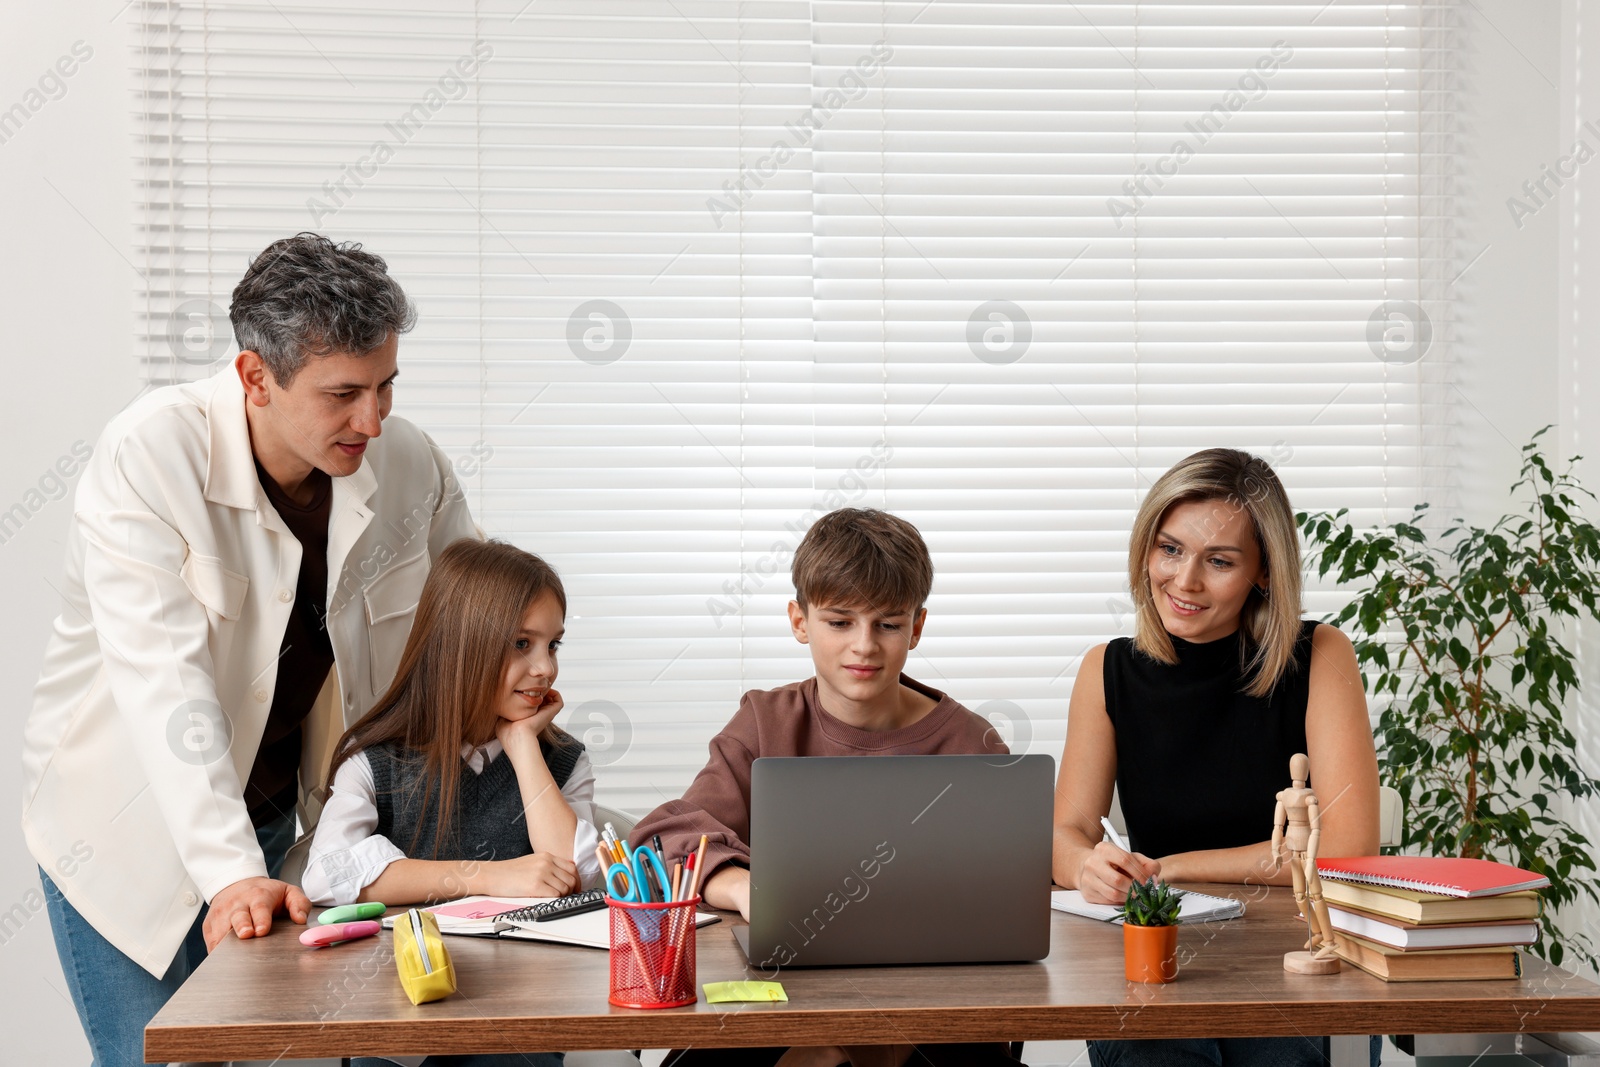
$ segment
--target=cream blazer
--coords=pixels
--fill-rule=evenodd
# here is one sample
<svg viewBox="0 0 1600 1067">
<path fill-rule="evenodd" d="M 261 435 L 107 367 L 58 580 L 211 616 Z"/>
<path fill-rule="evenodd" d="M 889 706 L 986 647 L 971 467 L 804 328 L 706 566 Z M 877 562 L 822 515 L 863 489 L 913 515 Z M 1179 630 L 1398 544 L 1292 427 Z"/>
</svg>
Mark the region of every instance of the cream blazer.
<svg viewBox="0 0 1600 1067">
<path fill-rule="evenodd" d="M 77 910 L 113 945 L 158 978 L 166 971 L 201 906 L 230 883 L 267 872 L 242 796 L 272 704 L 280 645 L 295 594 L 302 549 L 264 495 L 255 470 L 240 380 L 232 365 L 206 381 L 154 390 L 115 418 L 102 434 L 77 488 L 67 547 L 62 610 L 54 624 L 24 735 L 24 834 L 32 855 Z M 336 665 L 328 680 L 348 724 L 369 708 L 393 678 L 432 558 L 454 539 L 478 536 L 448 459 L 428 437 L 404 419 L 390 416 L 354 474 L 333 480 L 328 543 L 328 627 Z"/>
</svg>

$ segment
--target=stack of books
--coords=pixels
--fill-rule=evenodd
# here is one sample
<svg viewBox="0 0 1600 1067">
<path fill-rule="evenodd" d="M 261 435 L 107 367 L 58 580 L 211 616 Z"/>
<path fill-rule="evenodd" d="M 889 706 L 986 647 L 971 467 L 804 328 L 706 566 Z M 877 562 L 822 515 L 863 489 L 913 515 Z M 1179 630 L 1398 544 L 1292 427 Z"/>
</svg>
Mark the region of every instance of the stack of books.
<svg viewBox="0 0 1600 1067">
<path fill-rule="evenodd" d="M 1386 981 L 1469 980 L 1521 977 L 1517 947 L 1537 941 L 1541 900 L 1536 890 L 1550 884 L 1546 877 L 1515 867 L 1488 861 L 1458 858 L 1386 856 L 1318 859 L 1317 866 L 1335 934 L 1336 950 L 1342 959 Z"/>
</svg>

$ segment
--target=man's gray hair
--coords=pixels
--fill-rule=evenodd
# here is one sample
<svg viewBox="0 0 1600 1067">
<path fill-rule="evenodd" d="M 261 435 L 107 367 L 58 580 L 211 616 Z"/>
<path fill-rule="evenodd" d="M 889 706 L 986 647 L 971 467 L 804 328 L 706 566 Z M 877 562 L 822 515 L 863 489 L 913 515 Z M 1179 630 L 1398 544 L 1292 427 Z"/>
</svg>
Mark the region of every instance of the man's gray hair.
<svg viewBox="0 0 1600 1067">
<path fill-rule="evenodd" d="M 337 244 L 319 234 L 305 232 L 273 242 L 254 259 L 231 295 L 230 320 L 240 349 L 258 353 L 280 387 L 287 388 L 308 357 L 340 353 L 365 354 L 384 344 L 392 335 L 408 331 L 415 324 L 415 311 L 399 284 L 387 274 L 385 261 L 352 242 Z"/>
</svg>

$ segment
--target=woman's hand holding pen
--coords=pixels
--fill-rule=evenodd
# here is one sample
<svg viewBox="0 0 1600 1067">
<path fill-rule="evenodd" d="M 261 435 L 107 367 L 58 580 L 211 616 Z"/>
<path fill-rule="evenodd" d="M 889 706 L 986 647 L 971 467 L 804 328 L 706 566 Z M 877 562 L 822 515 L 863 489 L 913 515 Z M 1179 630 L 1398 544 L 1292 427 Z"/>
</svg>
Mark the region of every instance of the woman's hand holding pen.
<svg viewBox="0 0 1600 1067">
<path fill-rule="evenodd" d="M 561 897 L 577 891 L 580 887 L 576 864 L 570 859 L 546 852 L 538 852 L 515 859 L 482 863 L 476 875 L 474 891 L 481 894 L 527 897 Z"/>
<path fill-rule="evenodd" d="M 1143 881 L 1160 875 L 1161 865 L 1158 861 L 1137 853 L 1129 852 L 1106 840 L 1102 840 L 1085 854 L 1077 879 L 1077 887 L 1087 902 L 1121 906 L 1125 902 L 1128 890 L 1133 881 Z"/>
</svg>

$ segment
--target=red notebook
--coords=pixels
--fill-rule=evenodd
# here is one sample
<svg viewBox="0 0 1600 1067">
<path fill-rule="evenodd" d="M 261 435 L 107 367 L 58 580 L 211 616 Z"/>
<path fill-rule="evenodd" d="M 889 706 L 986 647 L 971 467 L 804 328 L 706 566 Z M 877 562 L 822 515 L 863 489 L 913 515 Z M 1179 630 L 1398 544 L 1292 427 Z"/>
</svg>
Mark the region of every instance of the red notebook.
<svg viewBox="0 0 1600 1067">
<path fill-rule="evenodd" d="M 1442 857 L 1369 856 L 1345 858 L 1318 858 L 1317 869 L 1322 878 L 1465 898 L 1489 896 L 1515 891 L 1537 889 L 1551 885 L 1547 877 L 1509 865 L 1478 859 Z"/>
</svg>

